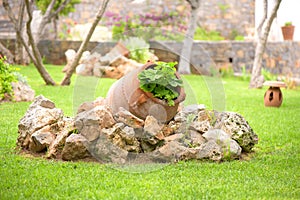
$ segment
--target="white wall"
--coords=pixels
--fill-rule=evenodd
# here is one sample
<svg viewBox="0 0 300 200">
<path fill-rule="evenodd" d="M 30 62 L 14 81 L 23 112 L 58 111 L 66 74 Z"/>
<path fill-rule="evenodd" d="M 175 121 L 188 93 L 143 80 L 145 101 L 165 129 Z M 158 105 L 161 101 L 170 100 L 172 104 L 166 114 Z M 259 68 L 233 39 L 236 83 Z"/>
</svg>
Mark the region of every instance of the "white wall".
<svg viewBox="0 0 300 200">
<path fill-rule="evenodd" d="M 282 0 L 280 7 L 277 14 L 277 18 L 275 19 L 274 20 L 272 25 L 270 34 L 268 39 L 271 41 L 283 41 L 283 39 L 281 31 L 281 26 L 283 26 L 285 22 L 292 21 L 293 25 L 295 26 L 294 39 L 294 40 L 299 41 L 300 41 L 300 1 L 298 0 Z M 255 0 L 255 21 L 256 27 L 258 24 L 262 17 L 263 7 L 263 0 Z M 274 1 L 272 0 L 268 0 L 269 4 L 269 12 L 273 6 Z"/>
</svg>

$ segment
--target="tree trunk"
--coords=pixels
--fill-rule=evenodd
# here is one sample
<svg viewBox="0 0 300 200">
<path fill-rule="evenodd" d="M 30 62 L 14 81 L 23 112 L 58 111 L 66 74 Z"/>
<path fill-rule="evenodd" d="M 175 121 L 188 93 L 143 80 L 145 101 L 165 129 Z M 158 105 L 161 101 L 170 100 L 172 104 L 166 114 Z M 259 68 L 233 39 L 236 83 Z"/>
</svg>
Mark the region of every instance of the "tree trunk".
<svg viewBox="0 0 300 200">
<path fill-rule="evenodd" d="M 53 79 L 52 79 L 50 75 L 45 68 L 42 62 L 42 58 L 32 35 L 31 27 L 32 15 L 32 10 L 29 0 L 25 0 L 26 8 L 29 20 L 28 18 L 28 20 L 26 24 L 28 38 L 29 40 L 29 44 L 31 45 L 34 58 L 32 58 L 32 60 L 41 76 L 47 85 L 55 85 L 55 83 Z"/>
<path fill-rule="evenodd" d="M 83 53 L 86 48 L 91 37 L 97 25 L 101 19 L 104 13 L 106 8 L 109 1 L 110 0 L 104 0 L 104 1 L 98 11 L 95 19 L 85 39 L 81 44 L 77 53 L 74 59 L 65 75 L 64 79 L 62 80 L 61 85 L 70 85 L 71 81 L 71 77 L 75 71 L 77 65 Z"/>
<path fill-rule="evenodd" d="M 251 79 L 250 81 L 249 88 L 261 88 L 263 84 L 263 78 L 261 74 L 262 62 L 262 58 L 265 51 L 266 46 L 269 33 L 272 23 L 274 19 L 277 15 L 277 12 L 279 8 L 280 4 L 282 0 L 276 0 L 274 7 L 272 8 L 271 15 L 267 18 L 265 17 L 269 16 L 265 13 L 264 13 L 264 17 L 257 30 L 258 34 L 257 46 L 256 46 L 254 63 L 253 64 Z M 264 12 L 268 12 L 266 8 L 265 8 L 267 4 L 267 0 L 265 0 L 264 3 Z"/>
<path fill-rule="evenodd" d="M 190 60 L 193 43 L 194 39 L 194 35 L 196 27 L 197 21 L 197 16 L 199 8 L 199 2 L 193 2 L 193 4 L 189 1 L 188 1 L 190 4 L 192 8 L 191 13 L 191 17 L 189 21 L 189 23 L 187 33 L 183 42 L 182 50 L 181 52 L 179 64 L 178 68 L 178 72 L 181 74 L 189 74 L 191 73 L 190 64 Z"/>
</svg>

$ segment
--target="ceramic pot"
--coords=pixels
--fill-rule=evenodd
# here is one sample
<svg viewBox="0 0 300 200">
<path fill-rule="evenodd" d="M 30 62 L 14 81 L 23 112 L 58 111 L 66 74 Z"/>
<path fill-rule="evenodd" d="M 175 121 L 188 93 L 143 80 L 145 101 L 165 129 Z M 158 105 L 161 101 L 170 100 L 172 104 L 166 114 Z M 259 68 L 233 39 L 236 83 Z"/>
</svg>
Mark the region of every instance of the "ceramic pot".
<svg viewBox="0 0 300 200">
<path fill-rule="evenodd" d="M 266 92 L 264 96 L 264 104 L 265 106 L 276 107 L 280 107 L 282 103 L 283 97 L 282 93 L 279 87 L 270 87 Z"/>
<path fill-rule="evenodd" d="M 185 97 L 185 93 L 183 87 L 178 87 L 177 90 L 179 92 L 179 96 L 174 100 L 175 104 L 174 106 L 169 106 L 167 102 L 163 100 L 154 97 L 151 93 L 145 92 L 139 88 L 139 84 L 138 75 L 141 71 L 155 66 L 155 63 L 148 63 L 143 66 L 137 69 L 132 71 L 114 83 L 109 90 L 107 96 L 107 103 L 112 110 L 113 114 L 117 113 L 120 107 L 122 107 L 129 111 L 136 116 L 144 120 L 148 115 L 151 115 L 161 122 L 165 122 L 169 121 L 177 114 L 178 108 L 180 102 L 184 101 Z M 177 78 L 181 79 L 178 73 L 176 73 Z"/>
<path fill-rule="evenodd" d="M 285 26 L 281 27 L 284 40 L 293 40 L 294 30 L 295 27 L 291 25 L 292 26 Z"/>
</svg>

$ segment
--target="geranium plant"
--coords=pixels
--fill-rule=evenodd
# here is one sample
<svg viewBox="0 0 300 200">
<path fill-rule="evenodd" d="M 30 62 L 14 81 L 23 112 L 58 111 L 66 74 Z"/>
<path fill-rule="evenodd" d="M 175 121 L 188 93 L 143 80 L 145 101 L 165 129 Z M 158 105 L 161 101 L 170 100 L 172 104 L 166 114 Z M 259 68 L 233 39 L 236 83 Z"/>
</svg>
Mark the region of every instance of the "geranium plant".
<svg viewBox="0 0 300 200">
<path fill-rule="evenodd" d="M 153 67 L 147 68 L 149 69 L 144 70 L 138 74 L 138 78 L 140 82 L 140 87 L 143 91 L 152 93 L 154 97 L 164 100 L 168 103 L 169 106 L 173 106 L 175 105 L 174 101 L 179 95 L 178 91 L 178 87 L 180 87 L 183 85 L 183 81 L 176 76 L 176 70 L 175 66 L 178 62 L 156 62 Z"/>
</svg>

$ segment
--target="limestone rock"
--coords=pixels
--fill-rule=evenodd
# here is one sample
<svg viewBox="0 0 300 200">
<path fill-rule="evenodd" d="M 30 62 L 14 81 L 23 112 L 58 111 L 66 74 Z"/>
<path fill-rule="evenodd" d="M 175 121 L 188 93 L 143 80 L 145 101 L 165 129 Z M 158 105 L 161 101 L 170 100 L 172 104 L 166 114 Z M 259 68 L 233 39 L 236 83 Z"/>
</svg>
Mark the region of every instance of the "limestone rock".
<svg viewBox="0 0 300 200">
<path fill-rule="evenodd" d="M 68 49 L 65 53 L 67 63 L 63 69 L 62 72 L 67 72 L 69 70 L 70 66 L 74 59 L 76 54 L 76 51 L 73 49 Z"/>
<path fill-rule="evenodd" d="M 221 161 L 222 157 L 223 159 L 223 154 L 221 146 L 217 144 L 214 140 L 209 140 L 209 141 L 203 144 L 199 147 L 199 152 L 197 156 L 198 159 L 209 159 L 213 161 Z"/>
<path fill-rule="evenodd" d="M 210 122 L 207 120 L 203 121 L 195 121 L 190 124 L 189 129 L 191 130 L 198 131 L 200 133 L 204 133 L 210 129 L 211 127 Z"/>
<path fill-rule="evenodd" d="M 126 150 L 122 149 L 116 145 L 115 145 L 108 139 L 106 135 L 102 134 L 95 140 L 87 143 L 87 148 L 93 157 L 100 161 L 100 162 L 107 163 L 124 164 L 126 161 L 128 153 Z"/>
<path fill-rule="evenodd" d="M 180 143 L 176 141 L 172 141 L 167 143 L 158 149 L 151 153 L 152 160 L 155 162 L 175 162 L 179 160 L 182 153 L 186 151 L 187 149 L 187 147 L 185 147 Z"/>
<path fill-rule="evenodd" d="M 104 66 L 100 64 L 98 64 L 94 66 L 93 71 L 93 75 L 97 77 L 105 77 L 105 72 L 109 66 L 106 65 Z"/>
<path fill-rule="evenodd" d="M 165 141 L 168 142 L 175 141 L 179 142 L 181 139 L 185 137 L 185 135 L 181 133 L 177 133 L 179 134 L 174 134 L 164 138 Z"/>
<path fill-rule="evenodd" d="M 101 97 L 98 97 L 97 99 L 91 102 L 85 102 L 80 105 L 77 111 L 77 114 L 82 112 L 90 110 L 96 107 L 97 106 L 105 106 L 106 104 L 105 98 Z"/>
<path fill-rule="evenodd" d="M 214 141 L 222 147 L 223 152 L 223 156 L 227 159 L 231 159 L 238 158 L 241 154 L 242 149 L 236 141 L 231 139 L 229 135 L 222 130 L 220 129 L 212 129 L 203 134 L 203 137 L 207 139 L 208 141 L 212 140 Z"/>
<path fill-rule="evenodd" d="M 236 113 L 232 112 L 224 112 L 216 114 L 216 122 L 214 127 L 218 129 L 221 129 L 231 136 L 232 139 L 234 140 L 242 147 L 243 151 L 247 152 L 251 151 L 254 146 L 254 145 L 258 143 L 258 137 L 245 119 L 240 115 Z"/>
<path fill-rule="evenodd" d="M 122 107 L 120 107 L 118 112 L 114 115 L 115 119 L 117 122 L 121 122 L 133 128 L 140 128 L 144 126 L 144 121 L 141 119 L 137 117 Z"/>
<path fill-rule="evenodd" d="M 56 136 L 55 140 L 51 143 L 48 149 L 46 157 L 49 158 L 57 158 L 58 155 L 61 154 L 62 151 L 66 141 L 66 139 L 71 133 L 76 131 L 76 129 L 74 124 L 74 120 L 75 119 L 71 118 L 64 117 L 63 119 L 56 124 L 55 132 Z"/>
<path fill-rule="evenodd" d="M 96 140 L 99 135 L 101 131 L 101 129 L 105 128 L 109 128 L 115 124 L 115 121 L 108 106 L 97 106 L 92 109 L 78 113 L 76 117 L 75 118 L 75 125 L 81 135 L 82 134 L 89 141 Z"/>
<path fill-rule="evenodd" d="M 205 109 L 205 106 L 202 104 L 198 105 L 194 104 L 186 106 L 174 116 L 174 120 L 177 122 L 183 122 L 190 121 L 194 121 L 195 118 L 199 112 Z"/>
<path fill-rule="evenodd" d="M 27 84 L 19 81 L 20 82 L 11 82 L 14 96 L 14 100 L 18 102 L 23 101 L 33 101 L 34 99 L 35 93 L 33 89 Z"/>
<path fill-rule="evenodd" d="M 61 109 L 55 108 L 55 106 L 53 102 L 46 98 L 41 95 L 40 95 L 36 97 L 34 101 L 19 122 L 18 129 L 19 134 L 17 142 L 17 146 L 24 148 L 28 148 L 29 142 L 30 139 L 32 134 L 38 130 L 48 125 L 54 124 L 58 121 L 63 118 L 63 113 Z"/>
<path fill-rule="evenodd" d="M 77 160 L 82 159 L 88 157 L 90 157 L 90 154 L 87 149 L 86 146 L 88 142 L 87 142 L 86 138 L 79 134 L 71 134 L 66 140 L 65 145 L 62 152 L 62 159 L 65 160 Z"/>
<path fill-rule="evenodd" d="M 205 139 L 199 132 L 191 130 L 189 132 L 189 136 L 191 141 L 191 145 L 194 147 L 197 147 L 201 145 L 207 141 Z"/>
<path fill-rule="evenodd" d="M 162 127 L 154 117 L 149 115 L 149 116 L 146 117 L 144 125 L 144 131 L 148 133 L 152 136 L 156 137 L 157 139 L 161 140 L 165 137 L 164 136 L 162 132 Z"/>
<path fill-rule="evenodd" d="M 111 128 L 107 129 L 103 129 L 102 128 L 101 133 L 107 135 L 108 137 L 112 142 L 112 143 L 125 150 L 129 152 L 135 152 L 137 153 L 141 151 L 140 144 L 140 143 L 135 136 L 135 132 L 133 128 L 128 126 L 124 126 L 126 125 L 122 123 L 117 123 Z"/>
<path fill-rule="evenodd" d="M 54 141 L 55 137 L 55 135 L 54 134 L 50 132 L 50 125 L 48 125 L 40 129 L 32 134 L 30 140 L 29 146 L 29 150 L 35 152 L 40 152 L 44 150 L 48 147 L 49 147 L 52 142 Z"/>
</svg>

